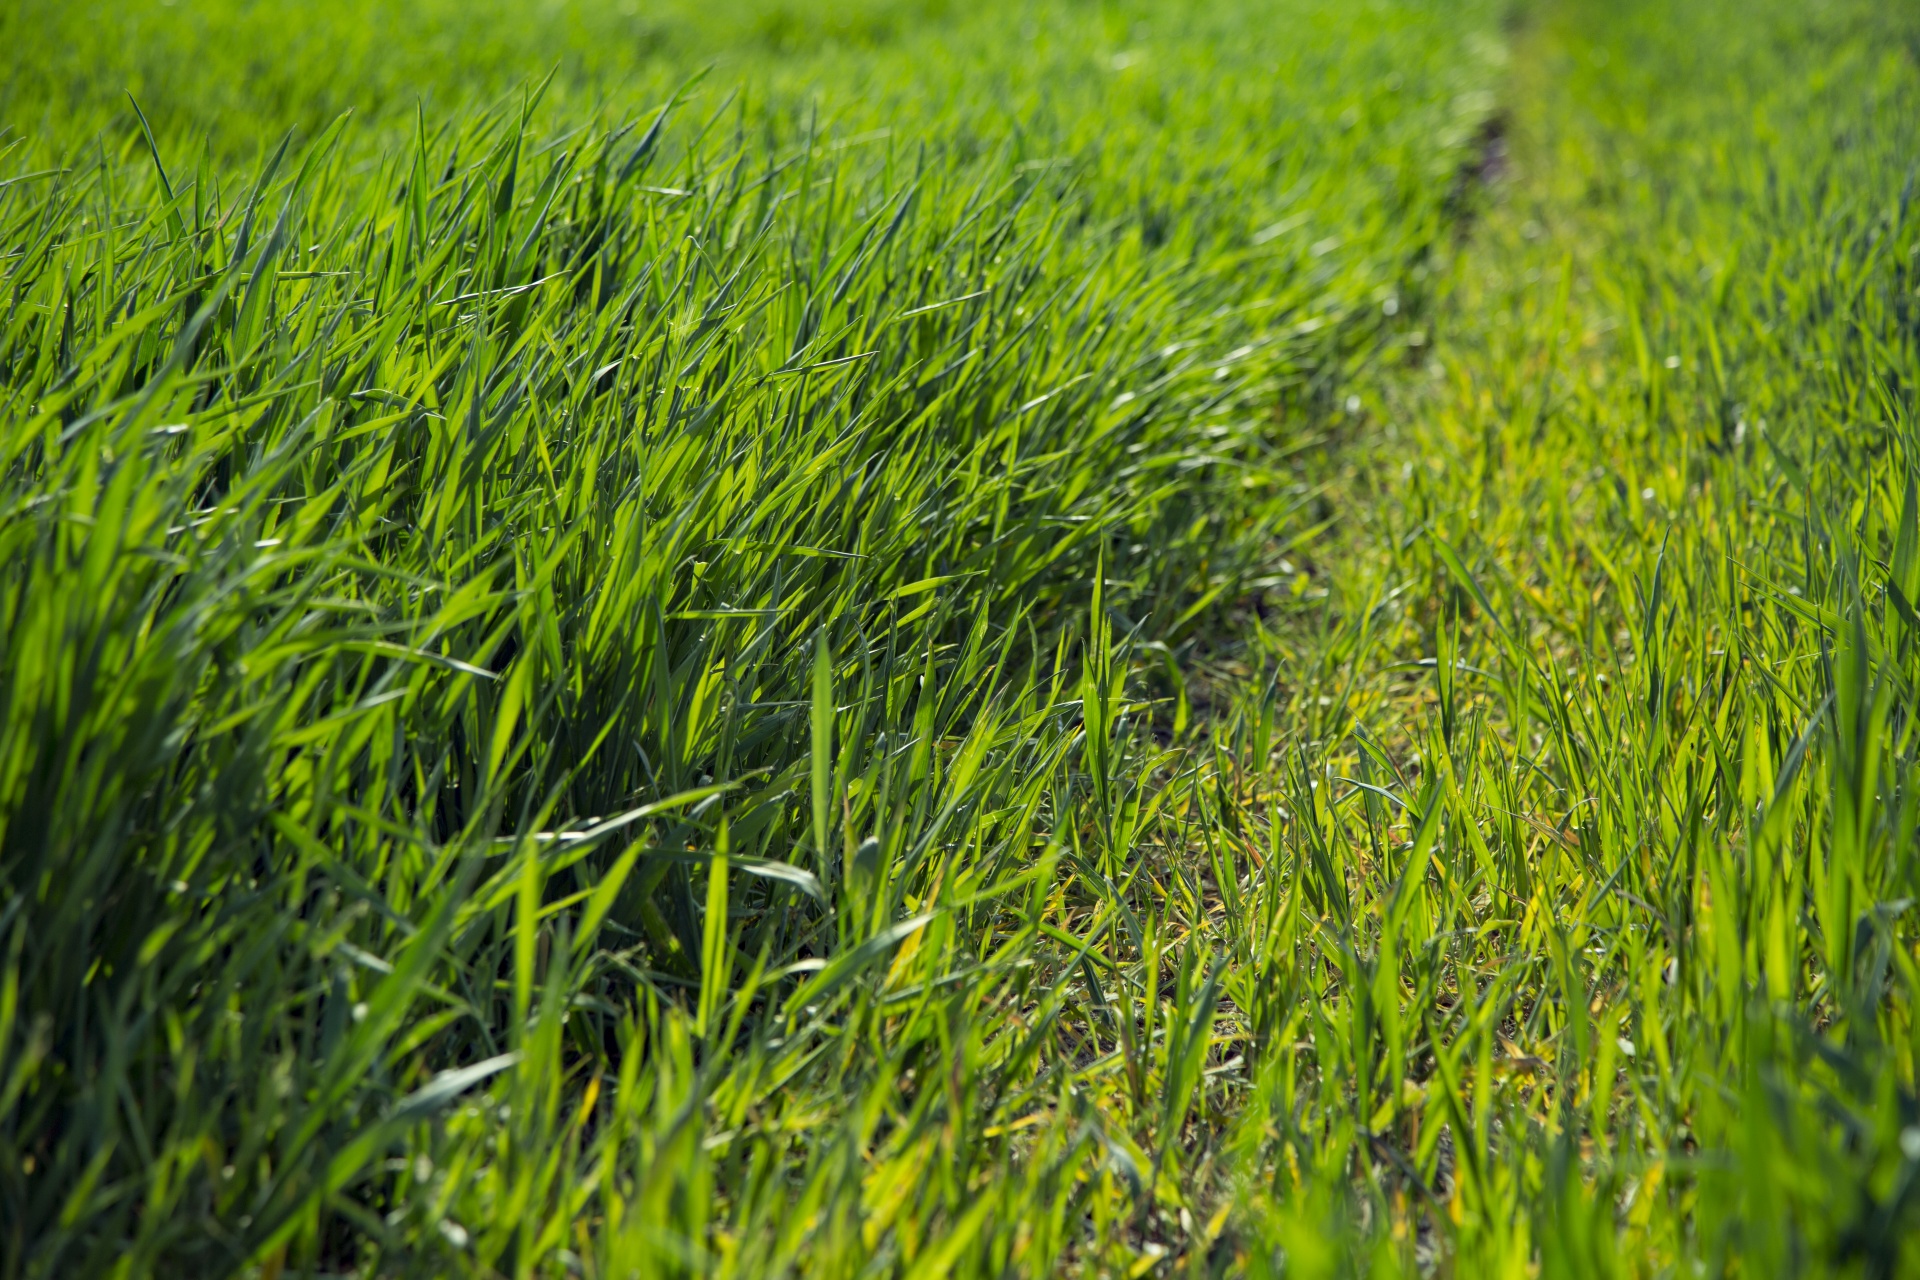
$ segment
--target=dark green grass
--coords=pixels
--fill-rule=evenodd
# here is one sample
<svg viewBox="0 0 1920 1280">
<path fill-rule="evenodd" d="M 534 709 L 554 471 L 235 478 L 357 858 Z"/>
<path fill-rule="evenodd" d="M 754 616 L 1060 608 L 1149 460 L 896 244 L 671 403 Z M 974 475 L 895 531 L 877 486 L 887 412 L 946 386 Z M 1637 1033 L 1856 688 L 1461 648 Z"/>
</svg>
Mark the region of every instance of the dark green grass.
<svg viewBox="0 0 1920 1280">
<path fill-rule="evenodd" d="M 563 77 L 486 104 L 497 34 L 446 12 L 419 28 L 481 50 L 473 80 L 442 83 L 434 112 L 394 110 L 385 76 L 411 74 L 411 35 L 326 91 L 373 98 L 368 118 L 278 140 L 274 80 L 325 82 L 330 50 L 365 38 L 350 13 L 293 26 L 244 55 L 179 14 L 137 20 L 249 78 L 142 82 L 150 122 L 74 89 L 74 124 L 24 135 L 0 220 L 7 260 L 4 776 L 8 1086 L 0 1161 L 8 1271 L 665 1271 L 1054 1266 L 1133 1257 L 1132 1219 L 1201 1194 L 1182 1133 L 1212 1063 L 1223 975 L 1155 877 L 1198 874 L 1172 800 L 1200 777 L 1150 735 L 1129 672 L 1220 619 L 1322 515 L 1296 463 L 1438 241 L 1488 68 L 1454 34 L 1462 11 L 1412 4 L 1363 13 L 1221 5 L 1157 27 L 1152 14 L 1009 8 L 928 25 L 882 46 L 746 53 L 690 85 L 685 58 L 640 64 L 627 91 Z M 1141 946 L 1181 977 L 1125 1057 L 1099 1045 Z M 1160 742 L 1196 723 L 1169 697 Z M 149 46 L 77 32 L 137 61 Z M 235 33 L 286 12 L 234 9 Z"/>
<path fill-rule="evenodd" d="M 1920 17 L 1900 4 L 1639 5 L 1211 0 L 1183 12 L 1119 5 L 347 5 L 25 5 L 0 15 L 0 272 L 0 1275 L 514 1275 L 1895 1274 L 1915 1264 L 1913 721 L 1920 537 L 1911 442 L 1919 301 L 1912 199 Z"/>
</svg>

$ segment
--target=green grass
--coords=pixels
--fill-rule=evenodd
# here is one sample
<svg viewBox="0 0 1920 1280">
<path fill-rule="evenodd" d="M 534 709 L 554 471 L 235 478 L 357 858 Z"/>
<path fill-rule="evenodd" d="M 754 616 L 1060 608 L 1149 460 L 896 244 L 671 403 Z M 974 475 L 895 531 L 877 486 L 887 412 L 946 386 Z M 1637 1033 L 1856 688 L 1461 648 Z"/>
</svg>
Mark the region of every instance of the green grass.
<svg viewBox="0 0 1920 1280">
<path fill-rule="evenodd" d="M 0 1275 L 1325 1275 L 1897 1275 L 1920 1264 L 1916 756 L 1920 683 L 1920 234 L 1910 207 L 1920 113 L 1920 13 L 1904 3 L 1204 0 L 1185 11 L 1116 3 L 339 4 L 19 5 L 0 17 Z"/>
</svg>

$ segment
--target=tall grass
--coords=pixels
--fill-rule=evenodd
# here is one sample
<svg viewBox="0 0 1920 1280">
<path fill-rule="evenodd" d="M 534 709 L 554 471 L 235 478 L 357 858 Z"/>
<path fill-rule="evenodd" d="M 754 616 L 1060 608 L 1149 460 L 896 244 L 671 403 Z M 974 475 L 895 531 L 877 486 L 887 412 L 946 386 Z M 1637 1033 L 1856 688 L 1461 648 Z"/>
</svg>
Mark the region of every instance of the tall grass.
<svg viewBox="0 0 1920 1280">
<path fill-rule="evenodd" d="M 1208 0 L 1178 14 L 1136 5 L 345 6 L 28 4 L 0 14 L 7 152 L 0 223 L 0 1274 L 414 1275 L 1902 1275 L 1916 1253 L 1914 741 L 1920 503 L 1913 439 L 1920 16 L 1863 0 L 1654 3 Z"/>
<path fill-rule="evenodd" d="M 1436 248 L 1488 69 L 1457 6 L 1225 5 L 1173 22 L 1151 12 L 994 8 L 877 45 L 747 57 L 734 74 L 661 59 L 609 96 L 566 71 L 486 105 L 496 44 L 479 19 L 428 10 L 422 26 L 484 53 L 429 109 L 397 111 L 388 78 L 416 73 L 411 36 L 367 46 L 354 9 L 288 26 L 256 54 L 222 41 L 288 15 L 272 5 L 153 17 L 153 46 L 206 52 L 208 83 L 173 62 L 109 117 L 48 46 L 43 99 L 79 123 L 22 133 L 0 214 L 7 275 L 0 864 L 6 885 L 0 1176 L 6 1274 L 682 1274 L 1128 1266 L 1163 1224 L 1205 1249 L 1188 1118 L 1213 1109 L 1223 981 L 1183 795 L 1208 801 L 1174 652 L 1273 582 L 1273 562 L 1325 516 L 1299 461 Z M 304 122 L 274 83 L 373 100 L 368 121 Z M 77 46 L 148 56 L 109 28 Z M 329 75 L 348 44 L 377 62 Z M 258 122 L 218 114 L 262 97 Z"/>
</svg>

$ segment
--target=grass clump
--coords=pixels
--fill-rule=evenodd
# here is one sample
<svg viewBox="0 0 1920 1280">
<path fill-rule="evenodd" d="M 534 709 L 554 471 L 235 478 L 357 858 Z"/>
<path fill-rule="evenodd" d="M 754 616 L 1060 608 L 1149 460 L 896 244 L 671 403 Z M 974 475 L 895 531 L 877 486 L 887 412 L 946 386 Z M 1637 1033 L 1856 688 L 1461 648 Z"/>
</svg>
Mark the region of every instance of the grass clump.
<svg viewBox="0 0 1920 1280">
<path fill-rule="evenodd" d="M 9 11 L 0 273 L 0 1274 L 255 1275 L 1898 1274 L 1916 1262 L 1912 739 L 1920 536 L 1913 453 L 1915 20 L 1869 3 L 1483 6 L 1468 0 L 1208 0 L 1178 18 L 1143 5 L 391 5 L 54 8 Z"/>
</svg>

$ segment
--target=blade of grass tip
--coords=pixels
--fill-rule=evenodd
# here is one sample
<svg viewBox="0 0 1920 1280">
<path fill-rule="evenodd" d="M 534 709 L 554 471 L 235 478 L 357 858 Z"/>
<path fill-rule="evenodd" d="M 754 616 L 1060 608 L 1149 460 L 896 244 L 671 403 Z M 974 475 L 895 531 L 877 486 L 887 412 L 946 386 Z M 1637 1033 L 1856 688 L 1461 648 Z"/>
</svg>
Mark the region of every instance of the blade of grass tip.
<svg viewBox="0 0 1920 1280">
<path fill-rule="evenodd" d="M 663 129 L 673 110 L 685 96 L 703 80 L 712 69 L 711 62 L 681 83 L 655 116 L 654 120 L 628 157 L 614 181 L 616 187 L 626 183 L 649 160 L 655 149 Z"/>
<path fill-rule="evenodd" d="M 1438 532 L 1429 530 L 1429 536 L 1442 562 L 1460 585 L 1466 588 L 1491 622 L 1500 630 L 1505 631 L 1505 625 L 1476 578 L 1469 570 L 1456 550 Z"/>
<path fill-rule="evenodd" d="M 822 883 L 831 887 L 832 877 L 828 854 L 828 836 L 830 821 L 832 761 L 832 742 L 834 723 L 833 683 L 826 628 L 822 626 L 816 631 L 812 668 L 811 729 L 811 791 L 812 825 L 817 865 L 816 872 Z"/>
<path fill-rule="evenodd" d="M 535 982 L 538 925 L 544 876 L 536 845 L 527 841 L 522 855 L 524 860 L 518 888 L 514 942 L 514 984 L 513 989 L 515 1022 L 512 1030 L 516 1038 L 523 1034 L 531 1006 L 532 992 Z"/>
<path fill-rule="evenodd" d="M 136 114 L 168 206 L 168 225 L 174 241 L 179 242 L 186 238 L 186 227 L 177 207 L 175 191 L 165 167 L 154 135 L 147 118 L 134 95 L 129 90 L 127 97 Z"/>
<path fill-rule="evenodd" d="M 304 190 L 308 183 L 321 168 L 329 161 L 338 145 L 353 111 L 349 108 L 337 115 L 325 131 L 308 149 L 301 166 L 288 190 L 289 201 Z"/>
<path fill-rule="evenodd" d="M 647 839 L 634 840 L 595 887 L 581 918 L 574 945 L 576 959 L 591 949 L 601 927 L 628 879 L 637 860 L 649 847 Z"/>
<path fill-rule="evenodd" d="M 414 264 L 417 269 L 426 263 L 430 229 L 428 219 L 427 199 L 431 180 L 428 167 L 428 141 L 422 103 L 416 99 L 416 128 L 413 175 L 410 182 L 409 207 L 412 217 L 414 237 Z"/>
<path fill-rule="evenodd" d="M 704 1038 L 712 1027 L 730 978 L 730 965 L 728 961 L 728 825 L 726 817 L 721 815 L 715 839 L 715 853 L 708 865 L 708 889 L 703 930 L 702 963 L 702 983 L 696 1020 L 696 1034 Z"/>
<path fill-rule="evenodd" d="M 243 266 L 251 247 L 253 231 L 260 205 L 283 161 L 294 135 L 290 129 L 281 138 L 273 153 L 257 175 L 242 208 L 240 227 L 231 251 L 231 265 L 236 270 Z"/>
<path fill-rule="evenodd" d="M 527 694 L 531 676 L 533 654 L 529 651 L 518 658 L 502 690 L 490 741 L 485 781 L 490 794 L 500 794 L 502 764 L 506 760 Z"/>
</svg>

